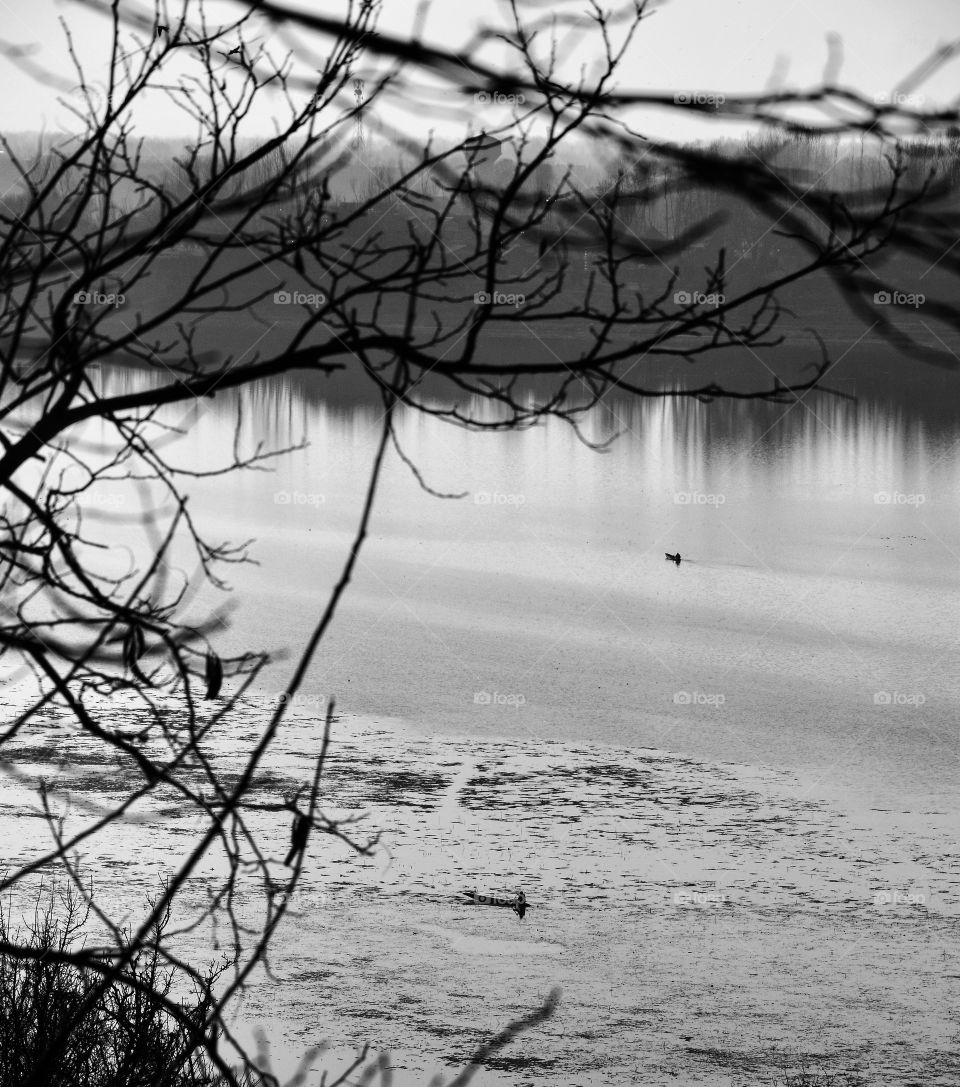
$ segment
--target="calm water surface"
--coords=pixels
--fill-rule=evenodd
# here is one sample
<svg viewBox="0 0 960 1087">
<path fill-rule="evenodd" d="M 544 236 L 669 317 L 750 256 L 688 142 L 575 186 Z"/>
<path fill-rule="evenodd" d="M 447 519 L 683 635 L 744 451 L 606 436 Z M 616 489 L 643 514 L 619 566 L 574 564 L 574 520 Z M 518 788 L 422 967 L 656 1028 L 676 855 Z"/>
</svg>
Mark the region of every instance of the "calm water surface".
<svg viewBox="0 0 960 1087">
<path fill-rule="evenodd" d="M 645 403 L 621 406 L 587 428 L 595 440 L 624 431 L 605 455 L 589 451 L 560 423 L 509 436 L 470 433 L 418 417 L 404 420 L 403 445 L 437 491 L 470 493 L 461 500 L 440 500 L 424 493 L 396 457 L 388 466 L 357 576 L 304 693 L 319 698 L 335 692 L 344 711 L 397 717 L 426 733 L 579 740 L 664 749 L 727 761 L 795 768 L 815 795 L 938 802 L 954 796 L 956 780 L 957 647 L 960 455 L 955 433 L 934 432 L 868 408 L 820 399 L 808 407 Z M 377 435 L 376 415 L 335 413 L 289 395 L 281 386 L 246 402 L 245 443 L 309 439 L 309 448 L 277 461 L 273 473 L 253 473 L 195 488 L 193 513 L 214 538 L 255 539 L 251 553 L 261 566 L 235 569 L 230 578 L 239 605 L 222 649 L 296 647 L 314 622 L 347 553 Z M 228 456 L 233 438 L 234 405 L 218 400 L 204 409 L 176 450 L 183 463 L 213 464 Z M 282 665 L 261 684 L 264 695 L 283 689 Z M 663 557 L 678 550 L 684 558 L 679 569 Z"/>
<path fill-rule="evenodd" d="M 318 843 L 296 926 L 276 947 L 278 988 L 264 979 L 250 991 L 243 1021 L 268 1025 L 277 1063 L 326 1038 L 343 1053 L 367 1039 L 392 1051 L 402 1083 L 425 1082 L 560 983 L 565 995 L 557 1017 L 485 1070 L 480 1083 L 770 1083 L 801 1063 L 902 1083 L 956 1083 L 958 975 L 958 603 L 960 435 L 872 409 L 820 398 L 793 408 L 648 402 L 614 408 L 585 427 L 593 440 L 624 432 L 606 454 L 593 453 L 559 423 L 508 436 L 470 433 L 415 416 L 402 419 L 401 442 L 435 490 L 470 494 L 445 501 L 425 494 L 396 456 L 389 462 L 359 569 L 284 735 L 271 773 L 294 782 L 308 775 L 325 698 L 335 693 L 342 716 L 328 781 L 327 803 L 388 831 L 388 852 L 365 862 Z M 316 620 L 348 551 L 378 433 L 376 413 L 335 411 L 281 383 L 245 396 L 241 444 L 310 442 L 264 471 L 192 485 L 192 513 L 211 539 L 255 539 L 250 553 L 261 564 L 231 571 L 236 606 L 218 651 L 297 649 Z M 236 397 L 168 413 L 188 429 L 167 455 L 185 466 L 222 464 L 233 446 Z M 155 836 L 188 832 L 169 809 L 123 831 L 111 860 L 132 895 L 170 864 Z M 289 659 L 268 669 L 220 740 L 222 759 L 232 759 L 284 686 Z M 453 896 L 464 886 L 496 891 L 523 885 L 533 905 L 523 924 L 511 914 L 460 907 Z M 116 492 L 111 531 L 136 539 L 134 495 Z M 77 773 L 79 748 L 57 768 L 78 790 L 104 788 Z M 204 589 L 194 600 L 195 615 L 225 598 Z M 140 835 L 154 862 L 132 867 Z M 29 801 L 9 786 L 7 812 Z M 50 750 L 35 740 L 38 773 Z"/>
</svg>

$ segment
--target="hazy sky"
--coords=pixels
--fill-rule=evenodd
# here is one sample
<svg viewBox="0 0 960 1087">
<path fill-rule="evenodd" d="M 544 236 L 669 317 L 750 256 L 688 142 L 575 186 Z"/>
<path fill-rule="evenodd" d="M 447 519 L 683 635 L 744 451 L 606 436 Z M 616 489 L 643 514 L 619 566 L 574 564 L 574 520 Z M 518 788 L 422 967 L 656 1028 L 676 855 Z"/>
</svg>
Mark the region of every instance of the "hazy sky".
<svg viewBox="0 0 960 1087">
<path fill-rule="evenodd" d="M 960 36 L 960 5 L 957 0 L 721 0 L 665 0 L 640 31 L 621 71 L 619 86 L 638 90 L 751 92 L 766 88 L 774 72 L 790 87 L 809 86 L 822 77 L 827 57 L 826 35 L 836 33 L 843 41 L 843 62 L 839 80 L 872 95 L 885 93 L 936 47 Z M 0 33 L 8 44 L 39 46 L 35 60 L 74 84 L 58 17 L 66 18 L 91 80 L 101 80 L 110 23 L 74 2 L 46 0 L 0 0 Z M 0 59 L 0 128 L 6 132 L 72 124 L 56 97 L 69 89 L 65 84 L 58 91 L 42 86 L 5 59 Z M 488 0 L 436 0 L 425 14 L 423 40 L 446 45 L 462 44 L 472 27 L 465 14 L 503 20 L 504 9 Z M 137 118 L 139 132 L 178 136 L 185 132 L 183 117 L 158 95 Z M 948 105 L 960 89 L 960 58 L 956 58 L 925 87 L 927 105 Z M 413 0 L 385 0 L 379 26 L 399 34 L 410 29 L 417 7 Z M 597 60 L 595 37 L 571 37 L 566 45 L 577 45 L 567 63 L 568 76 L 583 64 L 589 72 Z M 467 103 L 458 125 L 472 124 L 473 129 L 496 127 L 496 117 Z M 674 115 L 649 120 L 647 130 L 659 135 L 686 134 Z M 438 104 L 436 117 L 421 109 L 414 123 L 443 132 L 451 123 Z M 536 12 L 585 10 L 585 4 L 536 1 Z M 237 7 L 224 2 L 208 7 L 216 24 Z M 272 127 L 270 112 L 265 109 L 255 120 L 264 132 Z M 317 8 L 329 13 L 341 9 L 341 4 L 325 2 Z M 286 46 L 275 42 L 278 56 Z"/>
</svg>

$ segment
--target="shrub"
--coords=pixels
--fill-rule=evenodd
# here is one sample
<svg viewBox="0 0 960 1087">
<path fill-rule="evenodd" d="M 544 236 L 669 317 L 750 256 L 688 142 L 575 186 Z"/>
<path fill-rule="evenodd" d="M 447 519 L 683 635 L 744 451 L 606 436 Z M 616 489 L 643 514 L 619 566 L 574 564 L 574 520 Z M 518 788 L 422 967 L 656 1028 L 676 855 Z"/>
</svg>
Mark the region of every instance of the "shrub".
<svg viewBox="0 0 960 1087">
<path fill-rule="evenodd" d="M 197 1032 L 176 1017 L 162 1001 L 169 996 L 172 972 L 163 970 L 155 948 L 139 949 L 120 978 L 105 985 L 102 973 L 91 966 L 84 936 L 91 908 L 73 888 L 44 887 L 39 891 L 32 920 L 11 932 L 11 902 L 0 903 L 0 1082 L 6 1087 L 152 1087 L 216 1087 L 226 1082 L 214 1069 Z M 202 1002 L 175 1005 L 199 1023 Z"/>
</svg>

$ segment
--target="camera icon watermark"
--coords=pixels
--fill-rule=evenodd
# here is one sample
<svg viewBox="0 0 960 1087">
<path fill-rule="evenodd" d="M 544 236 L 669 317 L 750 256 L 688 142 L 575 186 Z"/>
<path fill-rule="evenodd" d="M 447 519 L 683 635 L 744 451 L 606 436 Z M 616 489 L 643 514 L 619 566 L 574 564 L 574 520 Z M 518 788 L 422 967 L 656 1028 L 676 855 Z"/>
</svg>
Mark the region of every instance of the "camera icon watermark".
<svg viewBox="0 0 960 1087">
<path fill-rule="evenodd" d="M 290 292 L 281 290 L 274 293 L 273 298 L 274 304 L 283 305 L 308 305 L 316 308 L 325 305 L 327 300 L 325 295 L 321 293 L 308 293 L 297 291 Z"/>
<path fill-rule="evenodd" d="M 479 691 L 474 693 L 473 700 L 474 705 L 493 706 L 509 706 L 518 709 L 527 703 L 524 694 L 507 694 L 499 692 Z"/>
<path fill-rule="evenodd" d="M 675 492 L 673 499 L 674 504 L 683 505 L 711 505 L 717 507 L 725 503 L 725 495 L 721 493 L 704 493 L 695 491 L 693 492 Z"/>
<path fill-rule="evenodd" d="M 727 702 L 724 693 L 712 693 L 695 691 L 679 691 L 674 693 L 673 702 L 677 705 L 700 705 L 718 707 Z"/>
<path fill-rule="evenodd" d="M 511 305 L 518 309 L 525 304 L 525 294 L 513 293 L 494 292 L 491 294 L 487 292 L 476 292 L 474 296 L 474 303 L 477 305 L 487 306 L 500 305 Z"/>
<path fill-rule="evenodd" d="M 902 692 L 896 691 L 878 691 L 874 693 L 873 698 L 874 705 L 912 706 L 917 707 L 924 705 L 927 700 L 925 695 L 921 692 Z"/>
<path fill-rule="evenodd" d="M 326 496 L 320 493 L 282 490 L 274 493 L 273 498 L 274 504 L 282 505 L 317 506 L 325 504 Z"/>
<path fill-rule="evenodd" d="M 96 291 L 91 292 L 81 291 L 74 294 L 72 302 L 76 305 L 91 305 L 112 306 L 117 309 L 126 302 L 125 294 L 119 293 L 114 293 L 106 294 Z"/>
<path fill-rule="evenodd" d="M 925 303 L 926 299 L 925 295 L 921 293 L 907 293 L 899 291 L 876 291 L 873 297 L 874 304 L 881 305 L 911 306 L 917 308 Z"/>
<path fill-rule="evenodd" d="M 673 304 L 684 306 L 712 306 L 717 307 L 726 303 L 725 295 L 719 292 L 711 293 L 705 293 L 697 291 L 676 291 L 673 296 Z"/>
</svg>

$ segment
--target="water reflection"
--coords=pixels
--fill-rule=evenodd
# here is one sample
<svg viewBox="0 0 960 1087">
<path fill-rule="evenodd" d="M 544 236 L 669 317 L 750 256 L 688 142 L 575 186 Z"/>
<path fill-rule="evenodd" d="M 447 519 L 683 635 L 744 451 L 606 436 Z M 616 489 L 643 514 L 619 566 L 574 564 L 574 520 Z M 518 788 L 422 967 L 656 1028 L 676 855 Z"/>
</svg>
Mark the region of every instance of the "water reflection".
<svg viewBox="0 0 960 1087">
<path fill-rule="evenodd" d="M 589 740 L 689 752 L 703 758 L 806 768 L 810 790 L 928 797 L 950 795 L 957 783 L 956 684 L 938 663 L 955 656 L 960 532 L 955 511 L 960 488 L 957 427 L 889 410 L 876 401 L 853 403 L 820 395 L 793 405 L 651 399 L 610 403 L 583 426 L 590 441 L 622 433 L 605 454 L 590 451 L 559 421 L 514 434 L 472 433 L 411 412 L 400 415 L 398 436 L 432 488 L 469 496 L 444 502 L 423 492 L 405 464 L 391 456 L 360 565 L 305 692 L 318 698 L 336 692 L 346 713 L 400 718 L 436 732 Z M 380 425 L 377 407 L 338 408 L 304 392 L 293 378 L 163 409 L 161 419 L 183 431 L 165 454 L 174 465 L 208 469 L 230 462 L 240 407 L 239 451 L 309 443 L 269 464 L 270 470 L 188 482 L 194 520 L 209 539 L 255 540 L 251 554 L 261 565 L 229 570 L 237 610 L 215 649 L 222 655 L 302 646 L 340 572 L 356 526 Z M 117 509 L 91 511 L 115 540 L 137 547 L 139 499 L 117 495 Z M 110 394 L 133 391 L 143 375 L 104 369 L 99 379 Z M 223 595 L 201 586 L 191 604 L 197 614 L 223 605 Z M 287 665 L 280 660 L 262 680 L 263 693 L 281 691 Z M 89 427 L 83 438 L 103 441 L 105 428 Z M 681 568 L 664 561 L 665 551 L 684 555 Z"/>
<path fill-rule="evenodd" d="M 557 421 L 518 433 L 473 433 L 409 411 L 401 415 L 397 433 L 432 488 L 469 495 L 464 501 L 440 501 L 422 492 L 404 465 L 390 463 L 377 505 L 380 546 L 406 561 L 439 561 L 444 566 L 616 585 L 604 563 L 615 555 L 627 565 L 643 554 L 679 550 L 693 561 L 748 564 L 773 570 L 784 564 L 815 573 L 825 568 L 854 571 L 866 547 L 890 553 L 888 566 L 912 577 L 954 577 L 956 525 L 951 506 L 960 491 L 957 428 L 890 411 L 880 404 L 811 395 L 798 404 L 650 399 L 611 404 L 594 411 L 581 428 L 590 442 L 620 436 L 605 453 L 587 450 L 571 428 Z M 182 467 L 226 465 L 233 450 L 238 414 L 240 451 L 308 445 L 270 463 L 271 471 L 194 484 L 203 510 L 250 536 L 277 538 L 290 530 L 346 537 L 352 531 L 379 432 L 381 408 L 340 408 L 302 394 L 291 378 L 166 408 L 160 418 L 183 431 L 167 455 Z M 114 395 L 134 391 L 143 375 L 103 370 L 104 391 Z M 929 544 L 922 558 L 897 544 L 909 538 Z M 446 557 L 427 559 L 426 541 L 443 542 Z"/>
<path fill-rule="evenodd" d="M 892 465 L 927 449 L 933 454 L 960 434 L 960 419 L 949 402 L 950 415 L 916 413 L 872 397 L 853 401 L 814 391 L 795 403 L 773 404 L 761 401 L 719 400 L 708 403 L 687 399 L 618 397 L 616 389 L 591 413 L 587 433 L 591 441 L 602 442 L 624 432 L 657 452 L 672 448 L 683 454 L 688 471 L 725 449 L 743 451 L 747 446 L 755 456 L 782 455 L 784 450 L 801 448 L 816 458 L 817 469 L 837 470 L 836 457 L 844 441 L 855 443 L 854 456 L 873 455 L 886 443 L 885 461 Z M 204 415 L 233 419 L 239 399 L 266 440 L 283 445 L 324 419 L 346 428 L 347 420 L 378 418 L 382 411 L 379 396 L 336 395 L 344 382 L 317 375 L 291 374 L 260 383 L 239 393 L 231 388 L 197 402 Z M 169 375 L 103 365 L 99 373 L 100 387 L 106 395 L 126 395 L 146 385 L 167 384 Z M 470 411 L 483 419 L 483 405 L 474 399 Z M 411 414 L 406 425 L 427 425 L 421 417 Z M 175 405 L 168 411 L 183 417 L 184 406 Z M 842 472 L 849 468 L 849 459 L 843 459 Z"/>
</svg>

